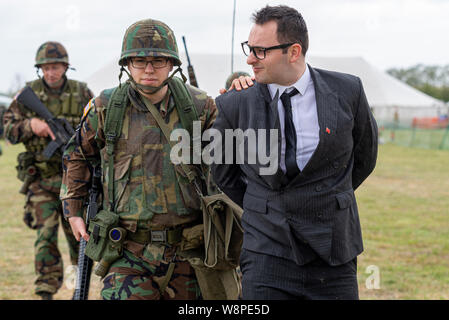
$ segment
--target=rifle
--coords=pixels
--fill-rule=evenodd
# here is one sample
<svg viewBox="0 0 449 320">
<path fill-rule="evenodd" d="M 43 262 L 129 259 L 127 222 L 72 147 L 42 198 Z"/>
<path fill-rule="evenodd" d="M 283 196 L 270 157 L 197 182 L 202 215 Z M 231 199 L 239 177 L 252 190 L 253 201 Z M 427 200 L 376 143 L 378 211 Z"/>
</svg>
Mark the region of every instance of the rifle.
<svg viewBox="0 0 449 320">
<path fill-rule="evenodd" d="M 187 48 L 185 38 L 183 35 L 182 37 L 185 49 L 186 56 L 188 61 L 188 68 L 189 81 L 191 85 L 197 87 L 198 89 L 198 84 L 193 67 L 191 64 L 190 59 Z"/>
<path fill-rule="evenodd" d="M 87 242 L 81 237 L 80 242 L 78 260 L 78 268 L 76 285 L 73 300 L 88 300 L 89 287 L 93 262 L 85 253 L 85 250 Z M 88 231 L 89 221 L 96 216 L 99 207 L 98 202 L 98 197 L 101 191 L 101 167 L 99 165 L 93 167 L 91 187 L 89 191 L 89 201 L 86 214 L 86 229 Z"/>
<path fill-rule="evenodd" d="M 34 112 L 45 120 L 56 138 L 56 139 L 51 141 L 43 151 L 43 156 L 48 160 L 53 155 L 56 150 L 60 149 L 62 154 L 66 145 L 75 132 L 74 130 L 66 119 L 59 119 L 55 117 L 39 99 L 30 87 L 26 86 L 22 92 L 17 97 L 17 101 L 24 105 L 25 107 Z"/>
</svg>

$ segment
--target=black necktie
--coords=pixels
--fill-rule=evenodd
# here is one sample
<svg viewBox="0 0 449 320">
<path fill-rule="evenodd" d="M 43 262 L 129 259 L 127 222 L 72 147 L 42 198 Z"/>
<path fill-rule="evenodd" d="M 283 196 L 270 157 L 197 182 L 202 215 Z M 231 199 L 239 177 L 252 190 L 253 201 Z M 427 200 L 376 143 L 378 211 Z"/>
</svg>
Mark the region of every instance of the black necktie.
<svg viewBox="0 0 449 320">
<path fill-rule="evenodd" d="M 297 137 L 293 121 L 292 112 L 291 97 L 299 93 L 295 87 L 290 93 L 284 92 L 280 98 L 284 107 L 285 113 L 285 130 L 286 150 L 285 155 L 286 173 L 288 178 L 290 179 L 297 175 L 300 171 L 297 165 L 296 158 L 296 153 Z"/>
</svg>

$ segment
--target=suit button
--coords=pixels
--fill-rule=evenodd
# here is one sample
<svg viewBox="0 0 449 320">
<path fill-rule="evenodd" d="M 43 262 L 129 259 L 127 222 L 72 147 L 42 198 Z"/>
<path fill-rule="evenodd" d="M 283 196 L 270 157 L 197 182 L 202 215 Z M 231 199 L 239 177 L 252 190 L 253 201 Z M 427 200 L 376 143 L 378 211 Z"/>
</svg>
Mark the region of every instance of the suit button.
<svg viewBox="0 0 449 320">
<path fill-rule="evenodd" d="M 334 167 L 332 168 L 338 169 L 339 168 L 339 164 L 336 160 L 335 162 L 333 162 L 332 166 Z"/>
<path fill-rule="evenodd" d="M 320 192 L 322 190 L 322 186 L 321 185 L 317 185 L 319 186 L 316 186 L 315 190 L 318 192 Z"/>
</svg>

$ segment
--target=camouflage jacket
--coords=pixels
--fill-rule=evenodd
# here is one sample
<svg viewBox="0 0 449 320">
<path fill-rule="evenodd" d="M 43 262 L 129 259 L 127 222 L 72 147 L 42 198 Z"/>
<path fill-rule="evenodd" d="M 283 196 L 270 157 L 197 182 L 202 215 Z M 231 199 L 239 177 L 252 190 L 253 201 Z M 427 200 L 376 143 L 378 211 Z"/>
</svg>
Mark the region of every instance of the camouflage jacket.
<svg viewBox="0 0 449 320">
<path fill-rule="evenodd" d="M 55 173 L 61 173 L 61 154 L 56 152 L 49 161 L 45 161 L 41 153 L 50 141 L 50 138 L 45 138 L 34 135 L 31 129 L 31 118 L 35 117 L 41 119 L 39 116 L 14 99 L 3 117 L 4 129 L 4 134 L 6 139 L 13 144 L 23 143 L 27 151 L 32 152 L 35 158 L 36 165 L 44 176 L 49 176 L 46 171 L 51 172 L 50 177 Z M 44 83 L 43 79 L 38 79 L 28 84 L 53 115 L 58 118 L 66 118 L 74 128 L 79 124 L 83 111 L 83 106 L 94 96 L 88 88 L 85 83 L 67 79 L 62 89 L 57 93 L 53 93 Z"/>
<path fill-rule="evenodd" d="M 114 172 L 114 195 L 116 203 L 115 212 L 119 214 L 122 224 L 133 232 L 139 227 L 152 227 L 156 226 L 169 227 L 193 221 L 199 216 L 199 208 L 192 208 L 188 203 L 197 196 L 191 184 L 185 190 L 179 179 L 179 173 L 170 159 L 170 145 L 153 117 L 136 91 L 129 87 L 128 95 L 132 101 L 126 107 L 121 134 L 115 145 Z M 103 208 L 108 208 L 108 162 L 104 129 L 108 102 L 114 89 L 105 90 L 97 97 L 89 102 L 78 133 L 78 139 L 72 138 L 63 156 L 63 180 L 60 197 L 63 202 L 64 217 L 82 216 L 82 207 L 88 192 L 88 183 L 92 177 L 87 164 L 101 161 L 103 172 Z M 217 111 L 214 100 L 204 92 L 186 84 L 195 105 L 203 131 L 211 127 L 216 117 Z M 160 113 L 170 129 L 182 128 L 170 89 L 160 105 Z"/>
</svg>

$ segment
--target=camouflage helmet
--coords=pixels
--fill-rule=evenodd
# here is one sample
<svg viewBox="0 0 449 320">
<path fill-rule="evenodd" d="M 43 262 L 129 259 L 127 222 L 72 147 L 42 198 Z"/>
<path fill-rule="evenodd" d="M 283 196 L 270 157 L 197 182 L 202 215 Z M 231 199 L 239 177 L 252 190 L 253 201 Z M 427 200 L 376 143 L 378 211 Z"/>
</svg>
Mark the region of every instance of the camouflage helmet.
<svg viewBox="0 0 449 320">
<path fill-rule="evenodd" d="M 38 67 L 43 64 L 50 63 L 55 63 L 60 62 L 69 65 L 68 55 L 66 50 L 63 45 L 58 42 L 49 41 L 42 44 L 38 49 L 36 54 L 35 63 L 35 67 Z"/>
<path fill-rule="evenodd" d="M 225 85 L 225 89 L 228 89 L 231 85 L 233 81 L 241 76 L 251 76 L 247 73 L 242 71 L 235 71 L 237 72 L 233 72 L 227 79 Z"/>
<path fill-rule="evenodd" d="M 123 41 L 119 65 L 125 66 L 129 57 L 164 57 L 173 58 L 175 66 L 181 66 L 181 61 L 179 58 L 177 43 L 173 32 L 166 24 L 160 21 L 151 19 L 145 19 L 137 22 L 131 25 L 126 32 Z"/>
</svg>

